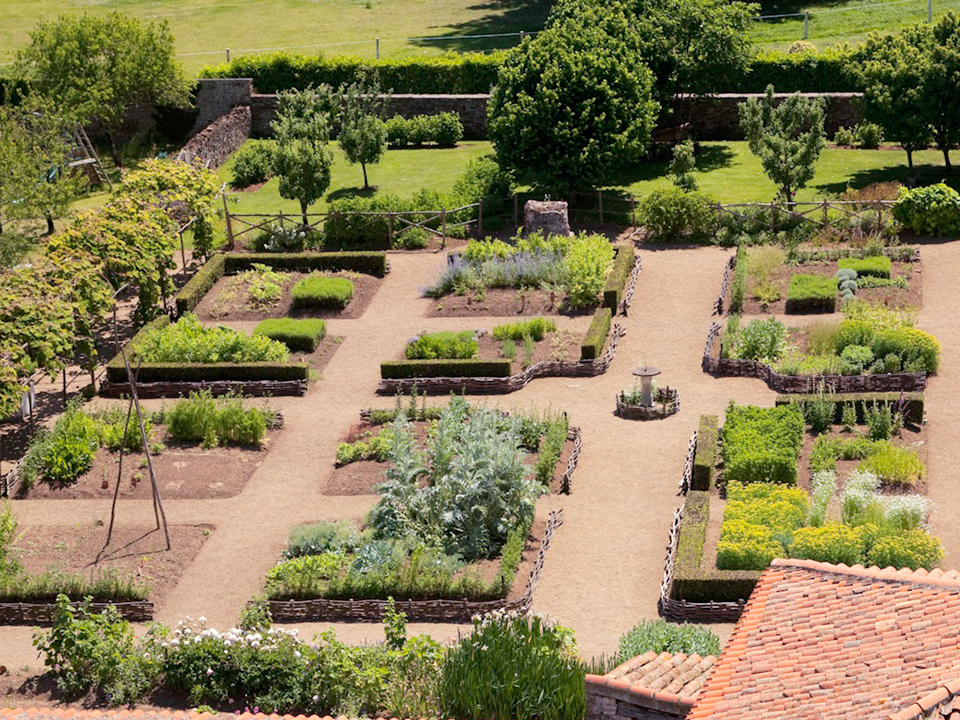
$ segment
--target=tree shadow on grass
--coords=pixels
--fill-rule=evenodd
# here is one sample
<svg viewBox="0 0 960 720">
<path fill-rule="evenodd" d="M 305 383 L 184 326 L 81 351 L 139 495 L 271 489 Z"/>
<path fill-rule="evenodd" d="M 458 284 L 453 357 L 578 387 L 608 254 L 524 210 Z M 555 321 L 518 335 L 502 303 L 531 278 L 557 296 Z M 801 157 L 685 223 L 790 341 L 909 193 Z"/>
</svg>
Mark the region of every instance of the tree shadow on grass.
<svg viewBox="0 0 960 720">
<path fill-rule="evenodd" d="M 898 182 L 907 185 L 911 175 L 917 185 L 924 185 L 943 181 L 952 186 L 956 187 L 960 178 L 951 177 L 947 175 L 944 166 L 916 164 L 912 173 L 908 169 L 904 155 L 903 164 L 891 167 L 856 171 L 845 180 L 837 182 L 816 184 L 811 186 L 823 195 L 838 195 L 842 193 L 848 188 L 862 188 L 875 183 Z"/>
<path fill-rule="evenodd" d="M 377 191 L 377 187 L 372 187 L 365 189 L 358 187 L 350 187 L 346 188 L 341 188 L 329 193 L 326 197 L 326 202 L 332 202 L 340 199 L 352 197 L 359 197 L 368 198 L 374 196 Z"/>
<path fill-rule="evenodd" d="M 623 169 L 614 175 L 611 185 L 627 186 L 637 182 L 650 181 L 666 176 L 670 163 L 666 161 L 642 162 Z M 701 145 L 695 157 L 697 172 L 709 172 L 731 167 L 735 152 L 725 145 Z"/>
<path fill-rule="evenodd" d="M 552 0 L 487 0 L 468 6 L 469 11 L 487 11 L 479 17 L 451 25 L 426 25 L 424 35 L 435 39 L 412 40 L 413 44 L 423 47 L 460 52 L 479 52 L 512 47 L 519 43 L 518 36 L 494 38 L 464 38 L 458 36 L 500 34 L 538 31 L 542 29 L 552 5 Z M 435 29 L 439 27 L 451 28 L 441 32 Z"/>
</svg>

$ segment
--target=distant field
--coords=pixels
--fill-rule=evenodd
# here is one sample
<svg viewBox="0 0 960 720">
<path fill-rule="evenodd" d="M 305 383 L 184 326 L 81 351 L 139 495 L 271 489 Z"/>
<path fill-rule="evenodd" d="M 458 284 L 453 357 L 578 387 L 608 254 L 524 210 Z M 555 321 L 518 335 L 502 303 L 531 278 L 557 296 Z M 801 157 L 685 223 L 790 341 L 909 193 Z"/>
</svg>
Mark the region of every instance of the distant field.
<svg viewBox="0 0 960 720">
<path fill-rule="evenodd" d="M 808 38 L 818 49 L 846 43 L 853 45 L 862 42 L 871 31 L 878 30 L 892 31 L 909 24 L 928 20 L 928 0 L 830 0 L 806 3 L 801 0 L 779 0 L 774 3 L 764 3 L 761 14 L 765 16 L 809 12 Z M 804 38 L 804 20 L 802 16 L 794 16 L 756 21 L 750 37 L 759 45 L 772 49 L 786 50 L 792 42 Z M 960 10 L 960 0 L 933 0 L 933 13 L 935 19 L 949 10 Z"/>
<path fill-rule="evenodd" d="M 176 39 L 178 53 L 205 53 L 179 57 L 190 73 L 206 65 L 224 61 L 226 47 L 234 53 L 256 49 L 303 46 L 302 53 L 347 54 L 374 57 L 376 37 L 381 37 L 381 56 L 433 54 L 447 50 L 483 50 L 514 45 L 518 38 L 484 38 L 472 40 L 427 41 L 400 41 L 396 38 L 431 37 L 509 33 L 536 30 L 542 26 L 551 3 L 547 0 L 494 0 L 478 3 L 461 0 L 0 0 L 0 63 L 9 62 L 14 52 L 28 40 L 28 33 L 40 17 L 51 19 L 61 14 L 86 11 L 99 14 L 117 10 L 145 20 L 167 20 Z"/>
</svg>

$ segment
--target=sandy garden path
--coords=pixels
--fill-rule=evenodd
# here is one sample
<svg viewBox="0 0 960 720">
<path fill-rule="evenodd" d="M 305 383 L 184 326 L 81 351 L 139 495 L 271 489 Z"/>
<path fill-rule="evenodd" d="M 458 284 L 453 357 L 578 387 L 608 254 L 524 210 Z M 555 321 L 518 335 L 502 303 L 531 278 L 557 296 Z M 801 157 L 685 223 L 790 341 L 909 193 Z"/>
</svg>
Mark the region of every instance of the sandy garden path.
<svg viewBox="0 0 960 720">
<path fill-rule="evenodd" d="M 685 449 L 701 413 L 721 414 L 728 402 L 772 404 L 774 394 L 754 379 L 714 379 L 700 371 L 701 353 L 728 251 L 715 248 L 643 250 L 643 267 L 629 318 L 616 318 L 627 330 L 610 370 L 597 378 L 553 378 L 536 380 L 518 393 L 482 400 L 503 408 L 563 408 L 584 432 L 584 445 L 571 496 L 543 497 L 537 509 L 564 508 L 565 523 L 555 536 L 533 606 L 575 629 L 580 650 L 587 656 L 615 652 L 618 637 L 641 618 L 654 618 L 669 523 L 682 500 L 677 493 Z M 273 400 L 285 413 L 285 428 L 241 494 L 227 499 L 166 501 L 170 523 L 209 523 L 217 527 L 172 593 L 157 609 L 158 620 L 174 622 L 186 615 L 203 616 L 221 628 L 234 623 L 243 604 L 260 590 L 264 575 L 277 558 L 292 525 L 321 519 L 360 518 L 373 503 L 373 496 L 325 496 L 320 489 L 332 468 L 336 445 L 366 407 L 391 405 L 393 400 L 375 396 L 380 360 L 396 356 L 406 339 L 422 330 L 493 327 L 497 318 L 426 318 L 430 302 L 419 298 L 418 289 L 432 278 L 442 257 L 434 254 L 391 254 L 392 270 L 361 318 L 329 321 L 328 331 L 345 339 L 306 397 Z M 960 384 L 960 332 L 950 311 L 958 250 L 945 245 L 925 247 L 925 307 L 920 324 L 944 342 L 944 364 L 940 375 L 931 381 L 928 406 L 932 423 L 931 496 L 939 504 L 933 522 L 948 549 L 947 565 L 960 565 L 960 528 L 949 522 L 950 499 L 960 494 L 960 477 L 951 471 L 960 463 L 960 408 L 951 402 Z M 680 389 L 682 412 L 662 422 L 623 421 L 613 415 L 615 393 L 632 384 L 631 369 L 642 361 L 662 368 L 661 382 Z M 108 517 L 109 503 L 98 500 L 56 500 L 16 501 L 15 508 L 22 526 L 70 524 Z M 26 628 L 0 627 L 0 659 L 10 667 L 39 666 Z M 338 624 L 337 633 L 349 643 L 382 638 L 379 624 Z M 122 501 L 119 515 L 122 523 L 143 524 L 153 517 L 148 501 Z M 428 631 L 441 639 L 455 635 L 457 626 L 411 625 L 412 632 Z M 302 625 L 303 632 L 332 626 L 318 623 Z M 730 626 L 718 627 L 725 640 Z"/>
</svg>

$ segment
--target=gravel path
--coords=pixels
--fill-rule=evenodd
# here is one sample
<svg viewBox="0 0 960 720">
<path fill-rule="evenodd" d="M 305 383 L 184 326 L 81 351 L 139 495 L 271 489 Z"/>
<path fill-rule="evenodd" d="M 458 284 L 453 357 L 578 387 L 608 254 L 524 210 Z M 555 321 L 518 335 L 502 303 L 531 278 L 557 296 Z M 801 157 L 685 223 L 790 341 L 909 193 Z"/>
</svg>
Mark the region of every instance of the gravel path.
<svg viewBox="0 0 960 720">
<path fill-rule="evenodd" d="M 619 636 L 640 619 L 655 618 L 666 536 L 675 508 L 682 503 L 676 492 L 687 442 L 702 413 L 721 414 L 729 401 L 770 405 L 775 395 L 756 379 L 713 379 L 700 370 L 701 352 L 728 251 L 715 248 L 642 250 L 643 267 L 629 318 L 617 318 L 628 329 L 609 372 L 596 378 L 553 378 L 536 380 L 518 393 L 481 400 L 507 410 L 533 407 L 563 409 L 584 432 L 584 445 L 571 496 L 543 497 L 537 510 L 564 508 L 565 523 L 555 536 L 533 606 L 574 629 L 584 656 L 615 652 Z M 157 608 L 157 619 L 169 623 L 188 615 L 204 615 L 215 627 L 233 625 L 243 604 L 260 590 L 265 573 L 276 560 L 292 525 L 322 519 L 361 518 L 373 503 L 372 496 L 325 497 L 320 490 L 332 467 L 336 445 L 364 407 L 392 405 L 392 400 L 375 396 L 380 360 L 394 356 L 408 338 L 420 331 L 494 326 L 495 318 L 425 318 L 431 303 L 418 297 L 418 289 L 433 276 L 442 257 L 432 254 L 391 254 L 392 271 L 361 318 L 328 321 L 328 332 L 346 338 L 306 397 L 273 400 L 284 412 L 286 426 L 241 494 L 228 499 L 166 501 L 170 523 L 210 523 L 217 527 L 166 602 Z M 960 526 L 949 521 L 949 499 L 960 493 L 960 477 L 951 471 L 960 463 L 960 445 L 952 441 L 960 430 L 960 408 L 950 403 L 960 379 L 957 363 L 960 335 L 949 307 L 959 253 L 948 245 L 925 246 L 925 307 L 920 325 L 938 336 L 945 347 L 942 374 L 931 381 L 928 404 L 934 453 L 930 453 L 931 495 L 939 505 L 932 522 L 948 549 L 947 565 L 960 565 Z M 662 368 L 661 382 L 681 390 L 682 412 L 664 421 L 642 423 L 614 417 L 614 394 L 632 384 L 631 370 L 641 361 Z M 14 506 L 21 524 L 69 524 L 107 518 L 109 503 L 98 500 L 17 501 Z M 0 657 L 13 669 L 28 664 L 39 668 L 27 628 L 0 627 Z M 300 624 L 304 632 L 333 626 L 348 643 L 383 638 L 379 624 Z M 142 524 L 153 519 L 148 501 L 120 501 L 119 522 Z M 412 624 L 412 632 L 427 631 L 442 640 L 456 635 L 458 626 Z M 731 626 L 717 626 L 724 640 Z"/>
</svg>

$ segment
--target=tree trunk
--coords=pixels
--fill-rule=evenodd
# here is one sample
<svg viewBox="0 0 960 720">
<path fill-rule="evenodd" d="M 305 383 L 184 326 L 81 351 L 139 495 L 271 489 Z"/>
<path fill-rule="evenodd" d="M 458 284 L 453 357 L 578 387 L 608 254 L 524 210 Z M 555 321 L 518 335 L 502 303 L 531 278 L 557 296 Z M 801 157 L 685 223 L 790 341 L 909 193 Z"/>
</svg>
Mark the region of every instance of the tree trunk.
<svg viewBox="0 0 960 720">
<path fill-rule="evenodd" d="M 308 206 L 307 202 L 301 200 L 300 202 L 304 231 L 308 227 L 309 223 L 307 213 Z"/>
<path fill-rule="evenodd" d="M 107 135 L 110 147 L 110 153 L 118 169 L 123 167 L 122 160 L 117 147 L 113 132 L 108 132 Z"/>
<path fill-rule="evenodd" d="M 367 190 L 369 187 L 366 166 L 366 164 L 362 162 L 361 163 L 364 179 L 364 185 L 362 189 Z"/>
<path fill-rule="evenodd" d="M 904 148 L 907 154 L 908 166 L 909 171 L 912 173 L 914 168 L 913 163 L 913 152 L 912 148 Z"/>
<path fill-rule="evenodd" d="M 47 229 L 47 235 L 52 236 L 55 232 L 54 220 L 52 216 L 48 214 L 46 217 Z"/>
<path fill-rule="evenodd" d="M 952 168 L 949 155 L 950 146 L 944 146 L 941 148 L 944 158 L 945 166 L 947 173 L 952 173 Z"/>
</svg>

